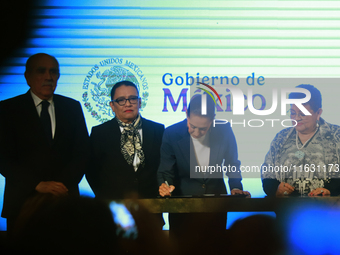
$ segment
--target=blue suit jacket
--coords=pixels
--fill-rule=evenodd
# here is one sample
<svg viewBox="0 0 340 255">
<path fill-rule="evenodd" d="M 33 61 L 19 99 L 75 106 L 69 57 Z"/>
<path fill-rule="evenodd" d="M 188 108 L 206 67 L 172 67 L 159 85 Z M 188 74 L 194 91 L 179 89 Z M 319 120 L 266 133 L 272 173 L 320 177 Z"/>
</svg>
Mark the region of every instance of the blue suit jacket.
<svg viewBox="0 0 340 255">
<path fill-rule="evenodd" d="M 161 149 L 161 160 L 158 172 L 158 184 L 161 185 L 166 180 L 171 185 L 176 187 L 172 195 L 191 195 L 216 194 L 227 194 L 223 178 L 223 172 L 211 174 L 202 175 L 202 178 L 197 178 L 196 166 L 198 165 L 194 151 L 192 140 L 188 132 L 187 119 L 167 128 L 164 132 Z M 229 178 L 229 183 L 230 189 L 238 188 L 242 189 L 240 169 L 239 171 L 240 163 L 238 157 L 236 140 L 229 123 L 221 125 L 211 126 L 210 131 L 210 155 L 209 166 L 220 166 L 233 167 L 234 172 L 225 172 Z M 192 175 L 190 178 L 190 172 Z"/>
</svg>

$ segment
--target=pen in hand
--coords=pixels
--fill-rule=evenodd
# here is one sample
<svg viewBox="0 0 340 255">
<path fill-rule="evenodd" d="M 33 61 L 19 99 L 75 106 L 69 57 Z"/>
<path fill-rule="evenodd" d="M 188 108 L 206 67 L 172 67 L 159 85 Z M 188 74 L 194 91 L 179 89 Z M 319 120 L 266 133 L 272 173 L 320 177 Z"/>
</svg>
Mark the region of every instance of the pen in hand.
<svg viewBox="0 0 340 255">
<path fill-rule="evenodd" d="M 165 183 L 170 189 L 170 186 L 168 182 L 166 180 Z M 171 189 L 170 193 L 170 195 L 172 191 Z"/>
</svg>

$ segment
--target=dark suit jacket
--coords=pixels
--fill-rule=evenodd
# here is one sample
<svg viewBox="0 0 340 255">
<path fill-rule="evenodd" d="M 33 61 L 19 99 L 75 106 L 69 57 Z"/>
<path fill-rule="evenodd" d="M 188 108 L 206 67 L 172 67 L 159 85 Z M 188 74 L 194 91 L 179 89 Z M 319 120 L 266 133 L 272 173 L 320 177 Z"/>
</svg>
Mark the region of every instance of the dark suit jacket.
<svg viewBox="0 0 340 255">
<path fill-rule="evenodd" d="M 22 205 L 29 196 L 35 192 L 35 187 L 42 181 L 53 181 L 62 182 L 68 189 L 70 194 L 79 194 L 78 185 L 83 176 L 89 152 L 88 134 L 82 110 L 79 102 L 63 96 L 57 95 L 53 96 L 55 111 L 56 124 L 55 135 L 52 144 L 49 143 L 46 137 L 33 100 L 29 91 L 27 93 L 4 101 L 0 102 L 0 172 L 6 179 L 2 216 L 7 218 L 18 214 Z"/>
<path fill-rule="evenodd" d="M 116 119 L 111 120 L 98 126 L 93 127 L 90 138 L 91 144 L 91 159 L 92 163 L 86 175 L 86 177 L 92 189 L 97 197 L 108 199 L 123 199 L 133 192 L 138 193 L 139 197 L 146 198 L 156 197 L 158 195 L 157 174 L 157 170 L 160 158 L 160 148 L 162 137 L 164 130 L 164 125 L 156 123 L 146 119 L 142 118 L 142 145 L 145 156 L 145 163 L 144 168 L 140 165 L 136 172 L 132 165 L 127 164 L 121 151 L 120 146 L 121 132 Z"/>
<path fill-rule="evenodd" d="M 218 173 L 210 174 L 201 178 L 194 178 L 197 177 L 195 170 L 198 164 L 195 155 L 192 141 L 188 132 L 187 119 L 167 128 L 164 133 L 161 149 L 161 160 L 158 172 L 158 184 L 161 185 L 166 180 L 170 185 L 174 185 L 175 189 L 172 195 L 192 195 L 215 194 L 226 194 L 226 190 L 222 172 Z M 229 178 L 229 183 L 230 189 L 237 188 L 242 190 L 241 175 L 239 170 L 240 162 L 238 159 L 237 147 L 235 138 L 229 123 L 224 125 L 217 125 L 210 128 L 210 156 L 209 165 L 212 166 L 234 166 L 235 172 L 226 173 Z"/>
</svg>

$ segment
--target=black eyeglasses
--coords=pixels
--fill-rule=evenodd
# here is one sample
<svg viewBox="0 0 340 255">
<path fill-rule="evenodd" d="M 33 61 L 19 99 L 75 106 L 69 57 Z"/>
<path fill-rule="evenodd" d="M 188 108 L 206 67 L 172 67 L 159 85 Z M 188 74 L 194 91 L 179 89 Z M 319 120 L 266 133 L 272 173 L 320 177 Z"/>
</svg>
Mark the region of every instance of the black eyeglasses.
<svg viewBox="0 0 340 255">
<path fill-rule="evenodd" d="M 118 103 L 118 105 L 123 106 L 125 105 L 128 100 L 130 104 L 137 104 L 139 97 L 135 96 L 137 97 L 132 97 L 125 99 L 127 98 L 119 98 L 111 101 L 114 102 Z"/>
<path fill-rule="evenodd" d="M 287 111 L 289 112 L 291 117 L 294 118 L 298 117 L 298 116 L 302 117 L 300 118 L 303 119 L 307 116 L 311 116 L 309 115 L 305 115 L 304 113 L 300 112 L 298 113 L 291 109 Z"/>
</svg>

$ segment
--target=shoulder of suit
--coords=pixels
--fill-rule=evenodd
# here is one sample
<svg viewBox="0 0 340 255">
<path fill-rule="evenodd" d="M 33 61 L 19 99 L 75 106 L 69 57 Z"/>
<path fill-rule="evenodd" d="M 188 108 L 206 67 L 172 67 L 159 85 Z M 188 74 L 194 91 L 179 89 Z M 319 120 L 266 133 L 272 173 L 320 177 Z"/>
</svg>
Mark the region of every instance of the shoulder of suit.
<svg viewBox="0 0 340 255">
<path fill-rule="evenodd" d="M 172 130 L 176 130 L 182 128 L 183 126 L 187 126 L 187 119 L 185 119 L 181 121 L 171 125 L 165 129 Z"/>
<path fill-rule="evenodd" d="M 31 103 L 33 104 L 34 103 L 32 98 L 29 92 L 26 93 L 21 95 L 20 95 L 1 101 L 0 102 L 0 107 L 4 110 L 11 112 L 11 111 L 15 111 L 19 108 L 23 107 Z M 64 106 L 71 110 L 79 109 L 80 105 L 80 103 L 76 100 L 63 96 L 55 94 L 53 97 L 53 99 L 56 104 Z"/>
<path fill-rule="evenodd" d="M 185 118 L 184 120 L 174 124 L 166 128 L 165 131 L 168 134 L 173 134 L 184 135 L 188 133 L 187 122 L 187 121 Z"/>
<path fill-rule="evenodd" d="M 12 104 L 12 103 L 14 104 L 22 101 L 26 99 L 27 99 L 27 94 L 24 94 L 20 95 L 7 99 L 0 101 L 0 104 L 4 105 L 8 104 Z"/>
<path fill-rule="evenodd" d="M 74 99 L 64 96 L 58 94 L 54 94 L 53 97 L 54 102 L 64 102 L 76 104 L 80 104 L 80 102 Z"/>
<path fill-rule="evenodd" d="M 0 103 L 13 103 L 19 101 L 21 101 L 25 99 L 30 99 L 31 97 L 28 91 L 27 93 L 23 94 L 7 99 L 0 101 Z M 68 97 L 57 94 L 54 94 L 53 97 L 54 100 L 68 101 L 69 102 L 79 103 L 80 102 L 76 100 Z"/>
<path fill-rule="evenodd" d="M 110 120 L 106 122 L 93 127 L 92 130 L 97 131 L 101 130 L 110 129 L 115 126 L 118 127 L 118 124 L 114 117 L 113 119 Z M 143 118 L 142 119 L 143 124 L 148 126 L 152 126 L 155 128 L 164 129 L 164 125 L 147 119 Z"/>
<path fill-rule="evenodd" d="M 163 128 L 164 130 L 164 124 L 163 124 L 156 122 L 153 121 L 142 117 L 142 123 L 146 125 L 150 125 L 155 127 L 158 128 Z"/>
<path fill-rule="evenodd" d="M 227 124 L 216 124 L 214 127 L 212 123 L 211 129 L 210 131 L 213 136 L 214 137 L 219 139 L 223 139 L 223 137 L 228 138 L 233 132 L 230 123 L 225 123 Z"/>
<path fill-rule="evenodd" d="M 116 121 L 114 118 L 110 120 L 95 126 L 93 126 L 93 129 L 100 129 L 104 128 L 117 124 L 118 127 L 118 125 L 117 121 Z"/>
<path fill-rule="evenodd" d="M 23 108 L 27 108 L 27 105 L 28 107 L 31 102 L 32 106 L 34 103 L 32 98 L 26 94 L 22 94 L 22 95 L 17 96 L 7 99 L 0 101 L 0 109 L 1 114 L 10 114 L 10 115 L 19 111 L 22 111 Z"/>
</svg>

